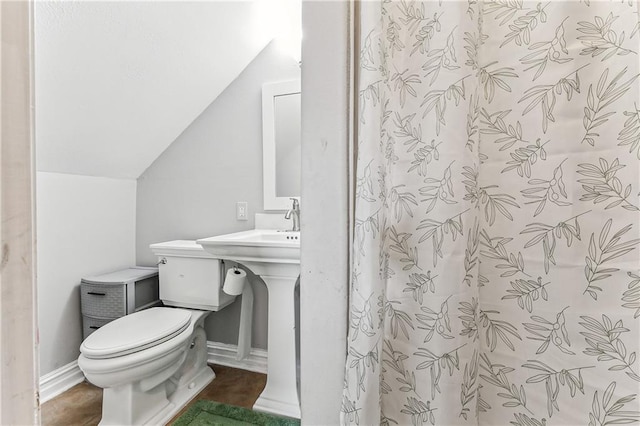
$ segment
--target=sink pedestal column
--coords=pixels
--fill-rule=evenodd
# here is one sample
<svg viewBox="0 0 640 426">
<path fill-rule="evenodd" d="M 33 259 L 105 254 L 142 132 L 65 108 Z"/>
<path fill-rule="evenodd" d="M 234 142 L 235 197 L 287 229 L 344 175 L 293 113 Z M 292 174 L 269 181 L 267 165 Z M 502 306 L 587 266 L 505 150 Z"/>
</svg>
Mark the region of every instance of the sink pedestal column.
<svg viewBox="0 0 640 426">
<path fill-rule="evenodd" d="M 265 388 L 253 407 L 255 410 L 297 418 L 301 417 L 300 405 L 297 387 L 296 372 L 297 368 L 296 357 L 296 341 L 294 295 L 297 277 L 283 276 L 260 275 L 268 288 L 268 349 L 267 380 Z"/>
<path fill-rule="evenodd" d="M 268 341 L 267 382 L 265 388 L 253 407 L 257 410 L 297 418 L 301 417 L 300 403 L 297 386 L 296 338 L 295 321 L 295 286 L 300 274 L 300 244 L 299 233 L 257 229 L 243 232 L 196 240 L 204 249 L 218 259 L 231 260 L 242 264 L 265 282 L 268 292 Z"/>
</svg>

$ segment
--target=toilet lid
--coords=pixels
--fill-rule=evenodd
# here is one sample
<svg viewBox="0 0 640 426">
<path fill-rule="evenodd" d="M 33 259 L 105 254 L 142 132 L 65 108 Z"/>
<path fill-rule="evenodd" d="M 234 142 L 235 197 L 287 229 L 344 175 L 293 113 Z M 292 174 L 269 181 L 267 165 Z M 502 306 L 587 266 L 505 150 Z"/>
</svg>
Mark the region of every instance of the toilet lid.
<svg viewBox="0 0 640 426">
<path fill-rule="evenodd" d="M 189 325 L 191 318 L 191 312 L 183 309 L 159 307 L 155 307 L 137 312 L 117 319 L 106 324 L 87 337 L 82 344 L 80 350 L 83 355 L 88 358 L 111 358 L 137 352 L 157 345 L 171 339 L 186 329 Z"/>
</svg>

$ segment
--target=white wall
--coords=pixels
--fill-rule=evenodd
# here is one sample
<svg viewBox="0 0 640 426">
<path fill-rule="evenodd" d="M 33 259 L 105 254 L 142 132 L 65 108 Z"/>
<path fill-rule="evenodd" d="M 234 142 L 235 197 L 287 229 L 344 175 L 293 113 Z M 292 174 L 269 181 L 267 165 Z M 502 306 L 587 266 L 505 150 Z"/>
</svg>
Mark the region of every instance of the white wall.
<svg viewBox="0 0 640 426">
<path fill-rule="evenodd" d="M 136 181 L 131 179 L 116 179 L 44 172 L 37 172 L 36 186 L 38 311 L 40 344 L 40 376 L 48 373 L 73 361 L 78 357 L 82 336 L 79 284 L 82 277 L 99 274 L 135 265 L 135 221 Z"/>
<path fill-rule="evenodd" d="M 305 1 L 303 5 L 302 16 L 305 37 L 303 41 L 302 116 L 302 221 L 300 310 L 301 314 L 301 400 L 303 424 L 314 425 L 339 424 L 339 418 L 346 354 L 348 267 L 348 223 L 349 83 L 349 2 Z"/>
<path fill-rule="evenodd" d="M 257 31 L 257 26 L 269 21 L 258 1 L 39 1 L 35 2 L 35 56 L 37 157 L 38 170 L 45 171 L 136 179 L 153 161 L 247 65 L 272 37 L 269 31 Z"/>
</svg>

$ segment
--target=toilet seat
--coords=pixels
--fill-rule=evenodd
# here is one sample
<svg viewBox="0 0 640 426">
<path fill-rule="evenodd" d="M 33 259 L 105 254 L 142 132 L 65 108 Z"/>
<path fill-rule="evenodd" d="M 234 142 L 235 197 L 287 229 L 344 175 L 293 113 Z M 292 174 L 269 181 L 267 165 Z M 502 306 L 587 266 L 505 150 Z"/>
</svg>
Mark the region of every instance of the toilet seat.
<svg viewBox="0 0 640 426">
<path fill-rule="evenodd" d="M 91 359 L 103 359 L 114 358 L 142 351 L 172 339 L 189 327 L 191 320 L 191 312 L 183 309 L 160 307 L 154 307 L 122 317 L 105 325 L 90 335 L 82 344 L 80 350 L 85 357 Z"/>
</svg>

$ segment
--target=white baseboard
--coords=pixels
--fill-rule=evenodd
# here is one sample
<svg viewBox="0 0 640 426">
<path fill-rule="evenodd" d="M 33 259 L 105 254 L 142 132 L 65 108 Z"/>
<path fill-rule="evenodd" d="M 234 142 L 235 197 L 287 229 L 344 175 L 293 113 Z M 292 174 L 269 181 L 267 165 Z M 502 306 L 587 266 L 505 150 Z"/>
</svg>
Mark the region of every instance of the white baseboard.
<svg viewBox="0 0 640 426">
<path fill-rule="evenodd" d="M 40 388 L 39 392 L 41 404 L 59 395 L 74 386 L 84 381 L 85 378 L 77 363 L 77 359 L 70 363 L 40 377 Z"/>
<path fill-rule="evenodd" d="M 267 351 L 262 349 L 251 348 L 249 355 L 245 359 L 237 360 L 237 345 L 209 341 L 207 342 L 208 356 L 208 363 L 216 364 L 255 372 L 267 374 Z"/>
<path fill-rule="evenodd" d="M 260 373 L 266 374 L 267 370 L 267 351 L 260 349 L 252 348 L 248 356 L 242 360 L 237 360 L 237 346 L 223 343 L 208 341 L 207 346 L 208 353 L 207 362 Z M 40 403 L 46 402 L 85 380 L 83 373 L 79 368 L 76 359 L 70 363 L 40 377 Z"/>
</svg>

